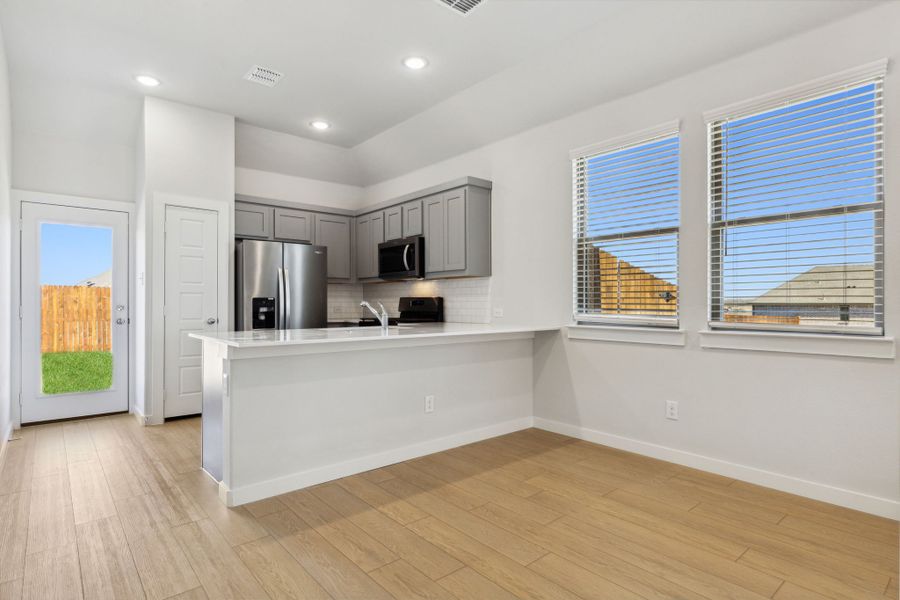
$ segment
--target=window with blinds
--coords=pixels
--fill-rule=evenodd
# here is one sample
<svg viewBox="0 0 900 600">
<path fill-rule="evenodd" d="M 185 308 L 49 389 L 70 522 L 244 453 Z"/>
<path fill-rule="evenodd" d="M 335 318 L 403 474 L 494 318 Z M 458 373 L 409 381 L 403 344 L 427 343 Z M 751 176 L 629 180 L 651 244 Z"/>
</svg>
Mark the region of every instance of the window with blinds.
<svg viewBox="0 0 900 600">
<path fill-rule="evenodd" d="M 595 323 L 608 322 L 647 325 L 676 326 L 678 314 L 678 241 L 680 212 L 679 199 L 679 142 L 677 123 L 649 132 L 573 152 L 574 206 L 574 317 L 577 322 Z"/>
<path fill-rule="evenodd" d="M 883 322 L 883 181 L 882 76 L 876 75 L 753 111 L 716 118 L 709 122 L 710 164 L 711 283 L 710 326 L 720 327 L 881 334 Z"/>
</svg>

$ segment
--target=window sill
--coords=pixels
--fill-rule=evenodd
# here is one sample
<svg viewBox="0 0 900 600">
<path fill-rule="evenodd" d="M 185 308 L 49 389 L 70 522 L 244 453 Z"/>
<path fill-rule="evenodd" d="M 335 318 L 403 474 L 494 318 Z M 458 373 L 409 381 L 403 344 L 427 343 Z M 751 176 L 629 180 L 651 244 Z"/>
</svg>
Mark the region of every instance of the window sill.
<svg viewBox="0 0 900 600">
<path fill-rule="evenodd" d="M 701 348 L 714 349 L 758 351 L 819 355 L 856 357 L 882 359 L 895 359 L 895 343 L 893 337 L 871 337 L 850 335 L 771 332 L 758 332 L 729 330 L 707 330 L 699 332 Z"/>
<path fill-rule="evenodd" d="M 592 325 L 568 325 L 567 330 L 568 339 L 626 343 L 634 343 L 673 346 L 685 346 L 686 335 L 684 330 L 664 327 Z"/>
</svg>

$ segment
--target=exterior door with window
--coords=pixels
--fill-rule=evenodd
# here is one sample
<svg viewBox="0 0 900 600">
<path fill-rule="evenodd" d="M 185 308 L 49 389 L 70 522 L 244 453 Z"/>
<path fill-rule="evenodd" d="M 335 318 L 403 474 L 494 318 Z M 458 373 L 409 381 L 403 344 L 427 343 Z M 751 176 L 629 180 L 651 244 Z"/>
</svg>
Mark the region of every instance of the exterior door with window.
<svg viewBox="0 0 900 600">
<path fill-rule="evenodd" d="M 22 202 L 21 243 L 21 422 L 27 423 L 127 411 L 129 374 L 128 216 L 125 212 Z"/>
<path fill-rule="evenodd" d="M 165 224 L 165 350 L 164 382 L 165 394 L 164 414 L 166 418 L 202 413 L 201 342 L 188 336 L 193 332 L 210 332 L 219 330 L 218 267 L 218 214 L 214 211 L 174 206 L 167 206 Z"/>
</svg>

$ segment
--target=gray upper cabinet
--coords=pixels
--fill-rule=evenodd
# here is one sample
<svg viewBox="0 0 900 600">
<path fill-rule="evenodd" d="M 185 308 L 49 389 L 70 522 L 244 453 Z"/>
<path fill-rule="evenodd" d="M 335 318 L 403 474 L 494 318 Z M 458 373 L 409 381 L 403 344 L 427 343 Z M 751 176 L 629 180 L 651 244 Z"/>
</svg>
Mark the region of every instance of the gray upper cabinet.
<svg viewBox="0 0 900 600">
<path fill-rule="evenodd" d="M 356 272 L 357 278 L 361 279 L 371 277 L 372 256 L 371 252 L 372 236 L 371 217 L 367 215 L 356 218 Z"/>
<path fill-rule="evenodd" d="M 235 216 L 234 221 L 235 237 L 240 238 L 272 239 L 273 235 L 273 222 L 274 208 L 265 206 L 241 202 L 235 202 Z"/>
<path fill-rule="evenodd" d="M 461 189 L 444 193 L 443 197 L 445 220 L 445 237 L 444 270 L 449 271 L 466 270 L 466 255 L 467 251 L 466 232 L 466 189 Z"/>
<path fill-rule="evenodd" d="M 316 214 L 315 219 L 315 236 L 316 244 L 327 248 L 327 275 L 329 279 L 349 280 L 351 276 L 351 218 L 345 216 L 322 214 Z"/>
<path fill-rule="evenodd" d="M 372 260 L 372 276 L 377 277 L 379 272 L 378 255 L 378 245 L 385 241 L 385 227 L 384 210 L 373 214 L 371 219 L 372 223 L 372 244 L 371 248 Z"/>
<path fill-rule="evenodd" d="M 378 244 L 384 241 L 385 232 L 384 219 L 384 212 L 377 212 L 357 217 L 356 224 L 356 266 L 358 279 L 365 279 L 378 278 L 378 253 L 377 248 Z"/>
<path fill-rule="evenodd" d="M 425 237 L 425 272 L 428 279 L 491 276 L 491 182 L 472 177 L 466 177 L 399 198 L 392 203 L 386 202 L 375 211 L 355 216 L 347 210 L 343 215 L 320 212 L 315 205 L 289 206 L 269 206 L 245 199 L 235 202 L 235 236 L 239 238 L 266 239 L 322 245 L 328 249 L 328 279 L 337 283 L 378 279 L 378 245 L 384 241 L 416 236 Z"/>
<path fill-rule="evenodd" d="M 385 234 L 385 240 L 394 240 L 404 237 L 403 226 L 402 210 L 401 206 L 395 206 L 389 208 L 384 211 Z"/>
<path fill-rule="evenodd" d="M 426 259 L 425 264 L 426 273 L 440 272 L 445 270 L 444 266 L 445 262 L 444 254 L 445 244 L 445 219 L 443 198 L 442 194 L 427 197 L 423 200 L 424 222 L 425 250 Z"/>
<path fill-rule="evenodd" d="M 310 243 L 314 243 L 314 214 L 310 212 L 301 210 L 282 208 L 275 208 L 274 213 L 274 237 L 279 240 Z"/>
<path fill-rule="evenodd" d="M 428 277 L 491 276 L 491 227 L 490 190 L 475 186 L 466 186 L 430 196 L 423 200 L 425 246 L 426 254 L 426 273 Z"/>
<path fill-rule="evenodd" d="M 418 236 L 423 235 L 423 223 L 422 200 L 415 200 L 402 205 L 403 237 Z"/>
</svg>

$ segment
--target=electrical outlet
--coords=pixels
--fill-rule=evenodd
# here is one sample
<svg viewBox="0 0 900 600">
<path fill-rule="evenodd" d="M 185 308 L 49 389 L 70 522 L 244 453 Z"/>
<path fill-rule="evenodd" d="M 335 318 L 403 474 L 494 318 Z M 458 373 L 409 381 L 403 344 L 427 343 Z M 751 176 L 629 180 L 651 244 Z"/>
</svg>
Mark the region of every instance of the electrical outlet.
<svg viewBox="0 0 900 600">
<path fill-rule="evenodd" d="M 435 408 L 435 395 L 426 395 L 424 403 L 424 413 L 430 413 L 434 412 Z"/>
<path fill-rule="evenodd" d="M 501 318 L 504 316 L 504 312 L 503 307 L 493 307 L 493 316 L 496 317 Z"/>
<path fill-rule="evenodd" d="M 679 406 L 678 401 L 670 400 L 666 400 L 666 418 L 672 420 L 679 420 Z"/>
</svg>

